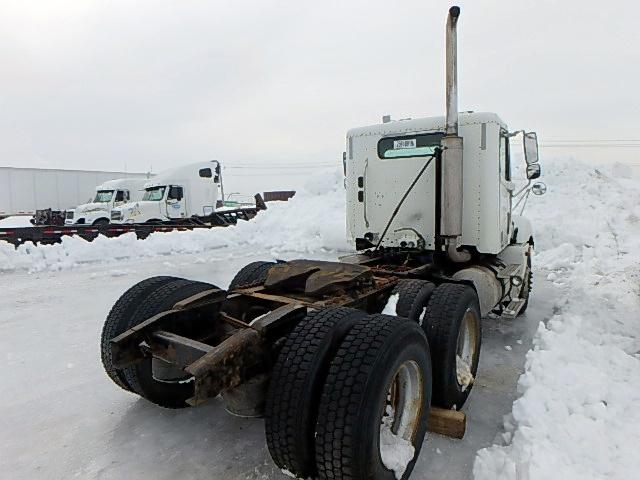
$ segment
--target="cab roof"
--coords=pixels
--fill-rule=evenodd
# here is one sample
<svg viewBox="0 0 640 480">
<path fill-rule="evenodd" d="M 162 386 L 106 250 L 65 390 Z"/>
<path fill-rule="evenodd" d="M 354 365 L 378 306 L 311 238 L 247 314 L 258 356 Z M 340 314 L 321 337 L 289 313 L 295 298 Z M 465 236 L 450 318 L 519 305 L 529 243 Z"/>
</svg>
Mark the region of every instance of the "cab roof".
<svg viewBox="0 0 640 480">
<path fill-rule="evenodd" d="M 350 129 L 347 133 L 347 137 L 372 136 L 383 136 L 430 131 L 445 131 L 446 125 L 445 116 L 438 116 L 394 121 Z M 460 112 L 458 124 L 462 126 L 486 123 L 493 123 L 497 124 L 501 127 L 507 129 L 507 125 L 503 122 L 497 114 L 489 112 Z"/>
<path fill-rule="evenodd" d="M 146 183 L 150 180 L 147 178 L 122 178 L 120 179 L 108 180 L 97 186 L 95 190 L 106 190 L 129 189 L 142 189 L 145 183 Z"/>
</svg>

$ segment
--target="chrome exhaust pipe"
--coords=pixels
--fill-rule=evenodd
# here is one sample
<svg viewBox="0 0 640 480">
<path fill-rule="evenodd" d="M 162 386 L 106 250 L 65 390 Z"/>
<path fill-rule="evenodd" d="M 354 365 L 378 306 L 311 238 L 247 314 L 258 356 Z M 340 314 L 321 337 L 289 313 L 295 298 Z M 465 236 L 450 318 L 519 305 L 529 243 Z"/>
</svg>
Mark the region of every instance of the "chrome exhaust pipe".
<svg viewBox="0 0 640 480">
<path fill-rule="evenodd" d="M 458 102 L 457 79 L 457 23 L 460 13 L 460 8 L 457 6 L 452 6 L 449 10 L 446 26 L 446 135 L 458 136 Z"/>
<path fill-rule="evenodd" d="M 447 255 L 453 262 L 464 262 L 470 260 L 470 253 L 457 251 L 457 240 L 462 234 L 463 192 L 463 139 L 458 134 L 458 93 L 457 70 L 457 23 L 460 13 L 460 7 L 454 6 L 449 9 L 446 28 L 446 134 L 442 141 L 443 150 L 442 157 L 441 198 L 441 220 L 440 233 L 446 246 Z"/>
</svg>

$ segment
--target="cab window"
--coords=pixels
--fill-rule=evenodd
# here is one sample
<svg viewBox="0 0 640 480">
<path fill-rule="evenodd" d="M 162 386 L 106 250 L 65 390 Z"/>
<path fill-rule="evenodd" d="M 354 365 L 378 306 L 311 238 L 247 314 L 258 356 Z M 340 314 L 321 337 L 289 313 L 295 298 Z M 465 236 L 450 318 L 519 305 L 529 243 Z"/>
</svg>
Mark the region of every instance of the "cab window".
<svg viewBox="0 0 640 480">
<path fill-rule="evenodd" d="M 511 181 L 511 167 L 510 160 L 509 143 L 509 139 L 503 131 L 500 136 L 500 145 L 499 150 L 500 160 L 500 169 L 504 174 L 504 179 L 507 181 Z"/>
<path fill-rule="evenodd" d="M 386 137 L 379 140 L 378 145 L 378 156 L 382 159 L 396 158 L 423 157 L 433 155 L 437 147 L 440 147 L 444 133 L 429 133 L 427 134 L 417 134 L 394 137 Z"/>
<path fill-rule="evenodd" d="M 163 198 L 166 186 L 159 186 L 157 187 L 151 187 L 146 189 L 142 199 L 144 201 L 159 201 Z"/>
<path fill-rule="evenodd" d="M 179 186 L 171 186 L 168 193 L 168 199 L 177 200 L 181 200 L 183 197 L 183 188 Z"/>
<path fill-rule="evenodd" d="M 110 202 L 112 197 L 113 197 L 113 190 L 101 190 L 97 191 L 96 196 L 94 200 L 95 203 L 106 203 Z"/>
</svg>

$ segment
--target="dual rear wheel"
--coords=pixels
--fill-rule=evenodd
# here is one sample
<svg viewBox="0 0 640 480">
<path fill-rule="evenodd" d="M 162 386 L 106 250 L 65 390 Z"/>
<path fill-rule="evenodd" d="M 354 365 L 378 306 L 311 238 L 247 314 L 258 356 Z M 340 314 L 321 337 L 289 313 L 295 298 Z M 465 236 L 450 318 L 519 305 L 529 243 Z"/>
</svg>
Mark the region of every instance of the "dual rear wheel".
<svg viewBox="0 0 640 480">
<path fill-rule="evenodd" d="M 270 453 L 279 467 L 301 478 L 317 476 L 330 479 L 373 478 L 378 479 L 407 478 L 419 453 L 426 430 L 431 397 L 431 366 L 427 339 L 420 327 L 406 318 L 383 315 L 366 315 L 359 311 L 345 308 L 329 308 L 311 313 L 288 337 L 274 367 L 266 403 L 266 438 Z"/>
<path fill-rule="evenodd" d="M 444 283 L 437 286 L 429 281 L 419 280 L 401 280 L 392 293 L 397 295 L 396 313 L 409 319 L 420 325 L 426 334 L 431 350 L 431 357 L 434 375 L 433 382 L 433 406 L 449 409 L 460 409 L 466 401 L 471 390 L 478 367 L 481 342 L 481 316 L 478 298 L 474 289 L 468 285 Z"/>
<path fill-rule="evenodd" d="M 371 315 L 345 308 L 329 308 L 310 313 L 287 338 L 273 369 L 266 404 L 266 438 L 271 456 L 280 468 L 300 478 L 315 477 L 326 479 L 406 479 L 410 475 L 424 439 L 431 405 L 447 408 L 460 408 L 466 400 L 472 387 L 478 365 L 481 335 L 479 303 L 474 289 L 469 286 L 456 284 L 435 285 L 428 281 L 408 280 L 399 283 L 394 293 L 398 295 L 395 316 L 377 314 Z"/>
</svg>

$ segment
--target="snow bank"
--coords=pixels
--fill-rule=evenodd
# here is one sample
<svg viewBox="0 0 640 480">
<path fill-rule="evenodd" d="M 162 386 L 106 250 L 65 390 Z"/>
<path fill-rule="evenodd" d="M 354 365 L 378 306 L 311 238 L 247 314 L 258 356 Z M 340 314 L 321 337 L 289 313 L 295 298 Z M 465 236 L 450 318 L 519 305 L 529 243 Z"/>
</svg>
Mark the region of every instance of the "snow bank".
<svg viewBox="0 0 640 480">
<path fill-rule="evenodd" d="M 292 199 L 287 202 L 270 202 L 266 212 L 262 212 L 250 222 L 239 222 L 238 226 L 181 232 L 154 233 L 144 240 L 138 240 L 133 233 L 114 238 L 100 237 L 90 243 L 78 237 L 64 237 L 62 243 L 54 245 L 35 245 L 28 243 L 15 248 L 8 243 L 0 242 L 0 271 L 28 270 L 35 271 L 65 269 L 88 263 L 108 263 L 143 257 L 151 257 L 185 253 L 202 253 L 228 246 L 254 247 L 269 251 L 276 255 L 280 252 L 298 252 L 302 254 L 317 251 L 348 251 L 345 235 L 345 224 L 344 191 L 341 171 L 329 170 L 311 177 L 307 185 Z"/>
<path fill-rule="evenodd" d="M 618 164 L 595 169 L 571 160 L 544 163 L 545 179 L 550 189 L 544 197 L 531 199 L 526 213 L 533 221 L 536 240 L 535 275 L 547 277 L 561 291 L 554 316 L 546 325 L 541 324 L 534 340 L 534 349 L 527 354 L 525 369 L 517 387 L 521 397 L 514 403 L 512 413 L 505 421 L 505 446 L 494 446 L 478 452 L 474 468 L 475 479 L 568 479 L 635 478 L 640 470 L 640 456 L 636 451 L 640 437 L 640 336 L 640 189 L 629 170 Z"/>
<path fill-rule="evenodd" d="M 0 220 L 0 228 L 12 228 L 29 227 L 33 226 L 30 221 L 33 217 L 31 216 L 22 215 L 18 216 L 10 216 Z"/>
</svg>

